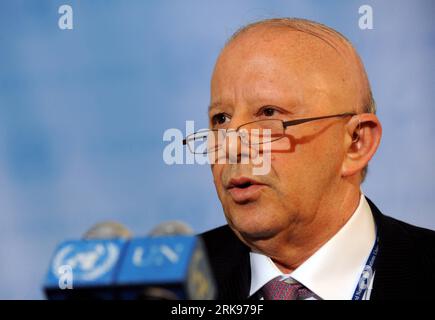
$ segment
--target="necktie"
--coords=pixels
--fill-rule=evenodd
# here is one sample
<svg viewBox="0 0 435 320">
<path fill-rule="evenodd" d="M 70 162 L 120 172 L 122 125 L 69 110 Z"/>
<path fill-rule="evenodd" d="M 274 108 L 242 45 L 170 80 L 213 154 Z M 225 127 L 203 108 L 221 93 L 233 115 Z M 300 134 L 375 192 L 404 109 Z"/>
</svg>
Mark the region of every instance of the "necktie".
<svg viewBox="0 0 435 320">
<path fill-rule="evenodd" d="M 311 297 L 315 297 L 315 294 L 299 282 L 288 283 L 288 282 L 280 280 L 281 277 L 276 277 L 267 283 L 261 290 L 264 300 L 304 300 Z"/>
</svg>

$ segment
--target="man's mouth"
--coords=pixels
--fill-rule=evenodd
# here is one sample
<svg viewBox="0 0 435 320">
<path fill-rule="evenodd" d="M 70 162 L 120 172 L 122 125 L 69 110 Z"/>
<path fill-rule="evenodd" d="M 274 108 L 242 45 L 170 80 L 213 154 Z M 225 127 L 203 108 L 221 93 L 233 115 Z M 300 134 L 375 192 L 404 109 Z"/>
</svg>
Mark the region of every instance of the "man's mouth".
<svg viewBox="0 0 435 320">
<path fill-rule="evenodd" d="M 232 178 L 226 188 L 235 202 L 241 204 L 256 200 L 260 195 L 260 190 L 264 188 L 265 184 L 259 182 L 253 179 L 245 177 L 240 177 L 238 178 Z"/>
</svg>

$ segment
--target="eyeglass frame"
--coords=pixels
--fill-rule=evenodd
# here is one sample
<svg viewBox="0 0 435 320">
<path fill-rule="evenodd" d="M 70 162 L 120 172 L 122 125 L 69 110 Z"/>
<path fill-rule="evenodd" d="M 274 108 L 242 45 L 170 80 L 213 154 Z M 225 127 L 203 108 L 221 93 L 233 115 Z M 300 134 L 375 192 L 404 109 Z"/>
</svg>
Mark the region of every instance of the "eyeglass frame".
<svg viewBox="0 0 435 320">
<path fill-rule="evenodd" d="M 231 132 L 238 132 L 240 128 L 249 124 L 269 120 L 280 121 L 283 125 L 283 132 L 285 133 L 286 128 L 292 126 L 298 125 L 300 124 L 317 120 L 339 117 L 354 116 L 358 113 L 349 112 L 338 114 L 324 116 L 305 118 L 290 120 L 286 121 L 279 119 L 267 119 L 257 120 L 249 122 L 239 125 L 236 129 L 232 129 Z M 200 131 L 198 131 L 189 135 L 183 139 L 183 145 L 187 145 L 187 141 L 189 137 L 202 132 Z M 225 129 L 209 129 L 202 131 L 203 132 L 212 131 L 227 130 Z M 274 140 L 268 141 L 267 143 L 276 141 L 282 139 L 285 135 L 283 134 L 282 136 Z M 195 154 L 190 148 L 189 146 L 189 151 Z M 257 144 L 262 144 L 266 142 L 261 142 Z"/>
</svg>

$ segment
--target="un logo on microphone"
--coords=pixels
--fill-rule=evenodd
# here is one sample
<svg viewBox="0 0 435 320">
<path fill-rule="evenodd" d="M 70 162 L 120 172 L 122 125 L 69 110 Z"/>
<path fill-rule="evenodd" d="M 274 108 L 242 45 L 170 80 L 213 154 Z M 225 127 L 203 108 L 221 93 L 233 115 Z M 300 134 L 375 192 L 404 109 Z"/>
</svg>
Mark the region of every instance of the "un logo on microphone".
<svg viewBox="0 0 435 320">
<path fill-rule="evenodd" d="M 61 246 L 55 255 L 53 259 L 51 271 L 59 280 L 59 288 L 63 289 L 67 288 L 72 289 L 72 281 L 85 285 L 88 283 L 97 281 L 109 273 L 115 267 L 120 255 L 120 248 L 115 243 L 108 241 L 92 240 L 90 241 L 79 241 L 67 243 Z"/>
</svg>

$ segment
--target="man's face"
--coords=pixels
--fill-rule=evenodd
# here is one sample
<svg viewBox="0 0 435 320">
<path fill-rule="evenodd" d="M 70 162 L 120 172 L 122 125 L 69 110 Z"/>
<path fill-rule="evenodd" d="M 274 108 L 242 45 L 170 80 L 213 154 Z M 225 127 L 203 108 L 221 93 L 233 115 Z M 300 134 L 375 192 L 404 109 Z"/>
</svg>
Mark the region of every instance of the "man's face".
<svg viewBox="0 0 435 320">
<path fill-rule="evenodd" d="M 321 40 L 305 33 L 260 29 L 241 35 L 226 47 L 219 58 L 212 77 L 211 90 L 210 127 L 215 128 L 235 128 L 244 123 L 270 118 L 286 120 L 327 115 L 353 111 L 358 100 L 352 92 L 354 87 L 343 65 L 343 57 L 333 48 Z M 252 164 L 213 164 L 212 169 L 215 185 L 229 225 L 243 239 L 267 239 L 317 219 L 314 214 L 322 199 L 331 187 L 338 183 L 344 153 L 343 140 L 347 118 L 330 118 L 286 128 L 284 139 L 272 143 L 271 169 L 267 175 L 253 175 Z M 248 178 L 253 185 L 246 183 Z"/>
</svg>

